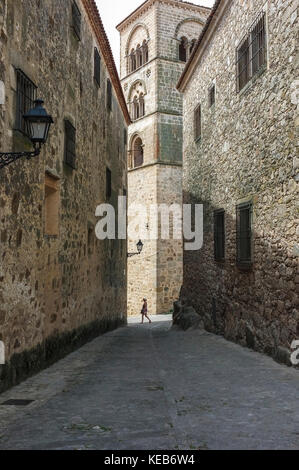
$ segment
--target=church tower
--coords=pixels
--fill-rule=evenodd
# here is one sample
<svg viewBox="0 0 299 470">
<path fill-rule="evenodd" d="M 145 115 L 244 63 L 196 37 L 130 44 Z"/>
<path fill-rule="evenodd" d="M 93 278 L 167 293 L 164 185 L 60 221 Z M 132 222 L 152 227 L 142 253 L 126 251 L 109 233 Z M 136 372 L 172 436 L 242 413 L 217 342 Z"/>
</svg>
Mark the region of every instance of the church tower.
<svg viewBox="0 0 299 470">
<path fill-rule="evenodd" d="M 147 0 L 121 23 L 117 26 L 121 39 L 121 58 L 120 75 L 123 89 L 133 123 L 129 128 L 128 143 L 128 205 L 134 203 L 146 205 L 148 209 L 154 204 L 182 204 L 182 97 L 176 89 L 176 85 L 209 14 L 211 9 L 178 0 Z M 143 240 L 144 248 L 141 255 L 128 258 L 128 315 L 138 314 L 141 308 L 142 298 L 147 297 L 150 315 L 168 312 L 179 295 L 183 277 L 183 241 L 171 238 L 165 241 L 160 235 L 154 240 Z M 128 248 L 130 253 L 136 251 L 138 236 L 129 238 Z M 145 233 L 153 228 L 145 221 Z"/>
</svg>

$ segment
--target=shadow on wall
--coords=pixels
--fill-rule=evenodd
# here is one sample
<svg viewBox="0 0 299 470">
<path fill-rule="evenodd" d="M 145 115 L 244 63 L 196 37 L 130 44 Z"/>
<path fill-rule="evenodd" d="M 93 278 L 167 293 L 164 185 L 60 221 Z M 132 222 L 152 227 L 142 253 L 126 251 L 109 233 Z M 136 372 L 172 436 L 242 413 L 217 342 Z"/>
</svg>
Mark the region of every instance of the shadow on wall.
<svg viewBox="0 0 299 470">
<path fill-rule="evenodd" d="M 277 361 L 290 365 L 291 345 L 294 340 L 299 338 L 299 320 L 297 287 L 296 283 L 297 265 L 297 255 L 294 251 L 293 237 L 286 238 L 288 243 L 282 241 L 280 237 L 271 237 L 269 232 L 260 232 L 254 229 L 257 224 L 253 224 L 253 264 L 250 269 L 244 270 L 237 266 L 236 227 L 236 216 L 225 212 L 225 258 L 223 262 L 215 262 L 214 249 L 214 211 L 220 207 L 213 207 L 210 202 L 197 200 L 193 194 L 184 193 L 184 202 L 204 204 L 204 243 L 201 251 L 184 251 L 184 281 L 181 293 L 181 302 L 186 306 L 192 306 L 199 315 L 206 330 L 223 336 L 229 340 L 271 356 Z M 257 222 L 264 223 L 261 217 Z"/>
</svg>

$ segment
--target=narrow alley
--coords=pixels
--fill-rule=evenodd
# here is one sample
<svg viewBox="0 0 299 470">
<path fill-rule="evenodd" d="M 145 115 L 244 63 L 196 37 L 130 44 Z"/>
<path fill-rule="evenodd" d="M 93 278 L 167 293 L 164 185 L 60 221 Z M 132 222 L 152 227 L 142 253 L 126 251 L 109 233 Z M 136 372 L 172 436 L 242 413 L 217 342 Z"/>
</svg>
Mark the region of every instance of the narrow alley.
<svg viewBox="0 0 299 470">
<path fill-rule="evenodd" d="M 222 338 L 201 330 L 182 331 L 173 329 L 170 316 L 157 316 L 152 324 L 139 325 L 140 318 L 130 319 L 130 325 L 101 336 L 47 369 L 18 386 L 1 395 L 0 408 L 0 449 L 83 450 L 168 449 L 175 450 L 254 449 L 299 449 L 299 412 L 298 407 L 299 385 L 298 371 L 276 364 L 272 359 L 229 342 Z M 13 406 L 3 404 L 12 399 L 33 400 L 26 406 Z"/>
</svg>

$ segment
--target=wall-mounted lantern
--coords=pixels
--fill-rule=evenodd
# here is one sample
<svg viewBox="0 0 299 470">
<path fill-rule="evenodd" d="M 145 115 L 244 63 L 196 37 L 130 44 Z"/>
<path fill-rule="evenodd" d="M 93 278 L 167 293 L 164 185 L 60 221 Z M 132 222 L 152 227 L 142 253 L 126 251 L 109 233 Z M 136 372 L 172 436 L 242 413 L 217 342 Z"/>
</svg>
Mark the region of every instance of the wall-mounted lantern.
<svg viewBox="0 0 299 470">
<path fill-rule="evenodd" d="M 143 249 L 143 245 L 144 246 L 141 240 L 139 240 L 139 241 L 136 246 L 137 246 L 137 252 L 133 253 L 129 253 L 127 254 L 128 258 L 132 257 L 136 255 L 140 255 Z"/>
<path fill-rule="evenodd" d="M 26 157 L 28 160 L 39 155 L 41 151 L 41 146 L 45 144 L 47 140 L 50 127 L 53 122 L 52 118 L 47 112 L 43 106 L 44 101 L 39 99 L 34 102 L 35 107 L 26 114 L 23 117 L 25 121 L 28 135 L 34 147 L 34 151 L 30 152 L 18 152 L 0 153 L 0 169 L 6 166 L 23 157 Z"/>
</svg>

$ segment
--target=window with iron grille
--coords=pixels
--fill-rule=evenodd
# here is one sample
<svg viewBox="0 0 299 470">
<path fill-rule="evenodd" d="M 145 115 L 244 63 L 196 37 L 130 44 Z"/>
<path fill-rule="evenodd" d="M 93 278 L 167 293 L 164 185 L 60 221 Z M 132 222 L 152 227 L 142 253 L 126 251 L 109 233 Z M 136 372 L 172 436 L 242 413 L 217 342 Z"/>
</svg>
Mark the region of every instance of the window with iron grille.
<svg viewBox="0 0 299 470">
<path fill-rule="evenodd" d="M 266 20 L 265 13 L 262 13 L 255 22 L 251 28 L 249 33 L 243 40 L 237 51 L 237 85 L 238 91 L 241 91 L 250 80 L 266 65 L 267 61 Z"/>
<path fill-rule="evenodd" d="M 218 210 L 214 212 L 214 250 L 215 260 L 218 261 L 223 261 L 225 258 L 225 211 L 223 210 Z"/>
<path fill-rule="evenodd" d="M 16 107 L 16 129 L 27 135 L 26 125 L 23 117 L 28 111 L 34 107 L 34 101 L 36 98 L 36 92 L 37 88 L 35 84 L 19 69 L 16 70 L 17 84 Z"/>
<path fill-rule="evenodd" d="M 214 83 L 210 88 L 209 91 L 209 107 L 211 107 L 215 104 L 216 92 L 216 88 Z"/>
<path fill-rule="evenodd" d="M 97 48 L 94 48 L 94 78 L 98 85 L 99 86 L 100 86 L 101 72 L 101 58 Z"/>
<path fill-rule="evenodd" d="M 112 192 L 112 174 L 110 169 L 108 168 L 106 168 L 106 197 L 107 199 L 111 198 Z"/>
<path fill-rule="evenodd" d="M 241 265 L 251 265 L 253 260 L 252 253 L 252 203 L 246 203 L 237 206 L 237 212 L 236 216 L 237 222 L 237 263 Z"/>
<path fill-rule="evenodd" d="M 81 41 L 81 14 L 80 10 L 77 5 L 76 2 L 73 2 L 72 7 L 72 24 L 74 32 L 79 41 L 80 39 Z"/>
<path fill-rule="evenodd" d="M 194 112 L 194 124 L 195 140 L 199 140 L 201 138 L 202 134 L 202 130 L 201 115 L 201 105 L 198 105 Z"/>
<path fill-rule="evenodd" d="M 107 83 L 107 107 L 110 112 L 112 108 L 112 87 L 111 82 L 108 78 Z"/>
<path fill-rule="evenodd" d="M 74 169 L 76 169 L 76 130 L 73 126 L 70 121 L 66 120 L 65 121 L 65 163 L 69 166 Z"/>
</svg>

